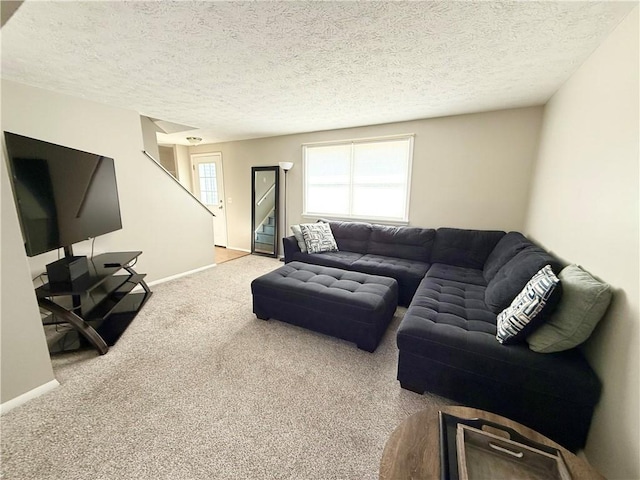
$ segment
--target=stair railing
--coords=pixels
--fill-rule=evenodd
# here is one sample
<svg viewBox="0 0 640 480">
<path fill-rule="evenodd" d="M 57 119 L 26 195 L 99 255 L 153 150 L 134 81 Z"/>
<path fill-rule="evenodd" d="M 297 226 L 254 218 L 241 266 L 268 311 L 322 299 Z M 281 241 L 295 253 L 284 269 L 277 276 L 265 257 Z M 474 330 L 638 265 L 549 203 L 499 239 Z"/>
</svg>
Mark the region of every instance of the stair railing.
<svg viewBox="0 0 640 480">
<path fill-rule="evenodd" d="M 158 167 L 179 186 L 188 194 L 213 217 L 217 216 L 198 198 L 181 183 L 167 170 L 151 155 L 147 151 L 143 150 L 142 153 L 144 154 Z"/>
<path fill-rule="evenodd" d="M 275 181 L 271 186 L 261 198 L 257 201 L 257 205 L 259 206 L 267 197 L 270 193 L 274 191 L 275 187 Z"/>
</svg>

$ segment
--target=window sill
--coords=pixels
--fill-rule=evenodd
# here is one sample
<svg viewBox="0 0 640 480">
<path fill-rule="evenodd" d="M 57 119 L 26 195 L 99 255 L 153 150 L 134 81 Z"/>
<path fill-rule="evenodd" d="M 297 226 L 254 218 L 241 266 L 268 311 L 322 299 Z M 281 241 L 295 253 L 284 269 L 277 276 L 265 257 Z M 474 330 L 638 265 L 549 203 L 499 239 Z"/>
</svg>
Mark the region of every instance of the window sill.
<svg viewBox="0 0 640 480">
<path fill-rule="evenodd" d="M 398 226 L 409 226 L 409 221 L 398 220 L 384 219 L 380 218 L 348 217 L 343 217 L 328 215 L 316 215 L 303 213 L 301 216 L 304 219 L 311 219 L 315 221 L 319 219 L 324 219 L 338 221 L 343 221 L 347 222 L 351 221 L 356 222 L 364 222 L 368 223 L 385 225 Z"/>
</svg>

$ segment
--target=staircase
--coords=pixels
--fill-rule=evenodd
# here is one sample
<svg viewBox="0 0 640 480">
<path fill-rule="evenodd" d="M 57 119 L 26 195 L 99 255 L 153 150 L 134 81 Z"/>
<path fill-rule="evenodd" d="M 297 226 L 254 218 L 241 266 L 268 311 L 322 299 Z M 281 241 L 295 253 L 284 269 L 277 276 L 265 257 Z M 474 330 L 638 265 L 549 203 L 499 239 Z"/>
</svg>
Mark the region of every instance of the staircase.
<svg viewBox="0 0 640 480">
<path fill-rule="evenodd" d="M 275 223 L 274 212 L 272 211 L 261 223 L 254 233 L 255 237 L 255 241 L 254 246 L 256 251 L 264 253 L 274 253 L 275 237 Z"/>
</svg>

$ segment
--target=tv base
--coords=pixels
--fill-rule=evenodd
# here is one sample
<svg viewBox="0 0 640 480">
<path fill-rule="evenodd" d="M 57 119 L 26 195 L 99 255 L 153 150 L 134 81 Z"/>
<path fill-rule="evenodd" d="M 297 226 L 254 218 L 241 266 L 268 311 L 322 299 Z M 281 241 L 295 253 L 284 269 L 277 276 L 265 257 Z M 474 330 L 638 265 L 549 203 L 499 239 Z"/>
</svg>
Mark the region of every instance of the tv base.
<svg viewBox="0 0 640 480">
<path fill-rule="evenodd" d="M 50 283 L 55 284 L 69 284 L 75 281 L 84 275 L 88 274 L 88 262 L 86 256 L 66 256 L 61 259 L 46 265 L 47 276 Z"/>
<path fill-rule="evenodd" d="M 50 313 L 43 320 L 47 342 L 50 354 L 87 348 L 94 348 L 101 354 L 107 353 L 110 346 L 114 345 L 130 324 L 151 295 L 151 291 L 144 281 L 145 274 L 137 274 L 130 265 L 142 252 L 115 252 L 95 256 L 89 263 L 88 273 L 69 283 L 48 283 L 35 290 L 40 307 Z M 142 287 L 143 292 L 131 293 L 136 286 Z M 127 273 L 118 274 L 122 271 Z"/>
</svg>

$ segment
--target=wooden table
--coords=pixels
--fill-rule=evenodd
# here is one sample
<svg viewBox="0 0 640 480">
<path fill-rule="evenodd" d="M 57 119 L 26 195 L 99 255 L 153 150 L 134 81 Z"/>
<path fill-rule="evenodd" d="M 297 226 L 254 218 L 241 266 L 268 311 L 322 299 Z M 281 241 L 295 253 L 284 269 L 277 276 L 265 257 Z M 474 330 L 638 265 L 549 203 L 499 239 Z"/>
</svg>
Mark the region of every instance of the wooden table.
<svg viewBox="0 0 640 480">
<path fill-rule="evenodd" d="M 437 412 L 431 409 L 421 411 L 409 417 L 397 427 L 386 442 L 381 462 L 379 479 L 383 480 L 428 479 L 440 479 L 440 459 L 439 422 Z M 511 428 L 533 441 L 553 447 L 561 451 L 567 466 L 574 480 L 592 479 L 603 480 L 602 476 L 586 462 L 551 440 L 529 428 L 506 418 L 481 410 L 464 407 L 443 407 L 443 412 L 462 418 L 482 418 Z"/>
</svg>

